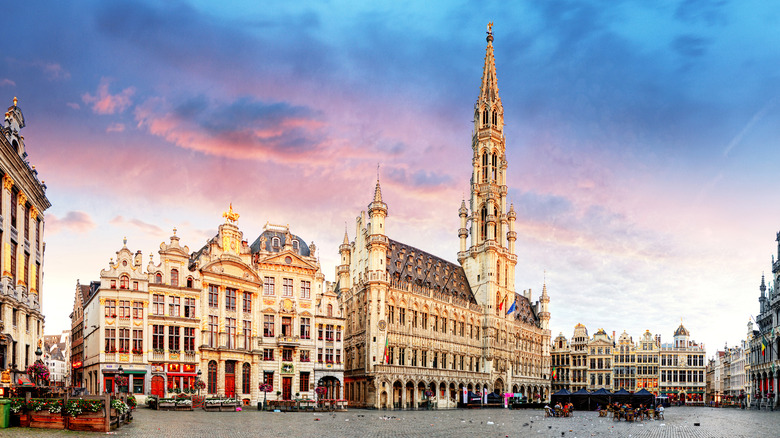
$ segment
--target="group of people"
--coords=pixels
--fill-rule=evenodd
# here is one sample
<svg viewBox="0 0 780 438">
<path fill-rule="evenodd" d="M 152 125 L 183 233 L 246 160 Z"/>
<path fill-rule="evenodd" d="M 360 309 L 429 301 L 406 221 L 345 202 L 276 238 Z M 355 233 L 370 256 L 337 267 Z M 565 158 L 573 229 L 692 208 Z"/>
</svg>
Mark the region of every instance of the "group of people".
<svg viewBox="0 0 780 438">
<path fill-rule="evenodd" d="M 652 406 L 641 404 L 635 409 L 630 403 L 620 403 L 616 402 L 608 406 L 607 411 L 612 412 L 614 419 L 619 420 L 620 418 L 624 418 L 630 420 L 645 418 L 649 418 L 652 416 L 658 416 L 663 414 L 664 406 L 660 405 L 654 408 Z"/>
<path fill-rule="evenodd" d="M 558 402 L 551 408 L 547 403 L 544 408 L 547 416 L 560 417 L 566 417 L 570 416 L 574 409 L 573 403 L 562 403 Z"/>
</svg>

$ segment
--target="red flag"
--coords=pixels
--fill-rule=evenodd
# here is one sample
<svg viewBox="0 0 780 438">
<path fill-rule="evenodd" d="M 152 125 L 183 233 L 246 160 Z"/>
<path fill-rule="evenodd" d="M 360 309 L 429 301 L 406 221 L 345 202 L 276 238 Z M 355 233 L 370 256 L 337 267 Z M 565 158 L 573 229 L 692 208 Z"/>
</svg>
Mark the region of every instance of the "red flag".
<svg viewBox="0 0 780 438">
<path fill-rule="evenodd" d="M 499 303 L 499 305 L 498 310 L 501 311 L 503 306 L 503 301 Z"/>
</svg>

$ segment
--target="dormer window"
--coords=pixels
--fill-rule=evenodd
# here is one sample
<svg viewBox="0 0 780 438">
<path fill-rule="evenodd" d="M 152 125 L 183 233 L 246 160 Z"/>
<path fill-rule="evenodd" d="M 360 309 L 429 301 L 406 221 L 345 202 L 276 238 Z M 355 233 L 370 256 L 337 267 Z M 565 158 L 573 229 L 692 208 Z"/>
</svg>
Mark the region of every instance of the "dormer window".
<svg viewBox="0 0 780 438">
<path fill-rule="evenodd" d="M 272 248 L 275 249 L 279 249 L 280 245 L 280 241 L 279 237 L 273 237 L 272 240 Z"/>
<path fill-rule="evenodd" d="M 120 278 L 120 289 L 128 289 L 129 287 L 129 277 L 126 275 L 122 275 Z"/>
<path fill-rule="evenodd" d="M 179 273 L 177 269 L 172 269 L 170 273 L 170 285 L 173 286 L 178 286 L 179 284 Z"/>
<path fill-rule="evenodd" d="M 157 272 L 155 276 L 155 283 L 158 284 L 162 284 L 162 277 L 161 273 Z"/>
<path fill-rule="evenodd" d="M 186 283 L 186 287 L 189 288 L 193 288 L 193 279 L 192 277 L 188 277 Z"/>
<path fill-rule="evenodd" d="M 296 239 L 295 238 L 292 242 L 292 246 L 294 251 L 297 252 L 299 252 L 300 247 L 299 245 L 299 241 Z"/>
</svg>

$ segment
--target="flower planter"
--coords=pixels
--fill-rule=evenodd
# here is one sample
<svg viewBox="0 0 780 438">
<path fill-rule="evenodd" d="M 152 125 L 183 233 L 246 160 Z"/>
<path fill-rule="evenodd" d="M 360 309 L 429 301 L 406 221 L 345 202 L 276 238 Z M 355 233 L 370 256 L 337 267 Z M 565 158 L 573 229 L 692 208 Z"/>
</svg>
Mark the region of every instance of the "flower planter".
<svg viewBox="0 0 780 438">
<path fill-rule="evenodd" d="M 176 410 L 177 406 L 174 402 L 159 402 L 158 405 L 158 409 L 161 410 Z"/>
<path fill-rule="evenodd" d="M 221 404 L 205 403 L 204 402 L 203 408 L 205 411 L 214 412 L 219 412 L 221 409 Z"/>
<path fill-rule="evenodd" d="M 47 410 L 30 413 L 30 423 L 29 427 L 35 428 L 58 429 L 65 429 L 65 419 L 61 413 L 51 413 Z"/>
<path fill-rule="evenodd" d="M 27 412 L 23 414 L 12 414 L 11 419 L 11 425 L 18 427 L 29 427 L 31 420 L 30 416 Z"/>
<path fill-rule="evenodd" d="M 192 405 L 182 404 L 177 404 L 175 408 L 176 411 L 192 411 L 193 409 Z"/>
<path fill-rule="evenodd" d="M 222 403 L 221 405 L 221 409 L 220 410 L 224 412 L 236 411 L 236 407 L 238 406 L 236 402 L 230 402 L 226 403 Z"/>
<path fill-rule="evenodd" d="M 75 417 L 67 417 L 67 426 L 68 430 L 83 431 L 108 432 L 110 427 L 106 421 L 105 412 L 97 412 L 95 413 L 83 413 Z"/>
</svg>

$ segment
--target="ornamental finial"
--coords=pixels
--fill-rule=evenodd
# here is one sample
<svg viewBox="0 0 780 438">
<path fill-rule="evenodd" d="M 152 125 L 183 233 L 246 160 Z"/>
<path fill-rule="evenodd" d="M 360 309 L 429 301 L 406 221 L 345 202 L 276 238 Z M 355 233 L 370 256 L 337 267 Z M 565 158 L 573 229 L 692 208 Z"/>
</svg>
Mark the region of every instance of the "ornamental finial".
<svg viewBox="0 0 780 438">
<path fill-rule="evenodd" d="M 223 217 L 225 217 L 227 222 L 235 223 L 238 219 L 239 218 L 239 214 L 235 213 L 232 208 L 232 203 L 230 203 L 229 209 L 228 211 L 223 213 Z"/>
</svg>

